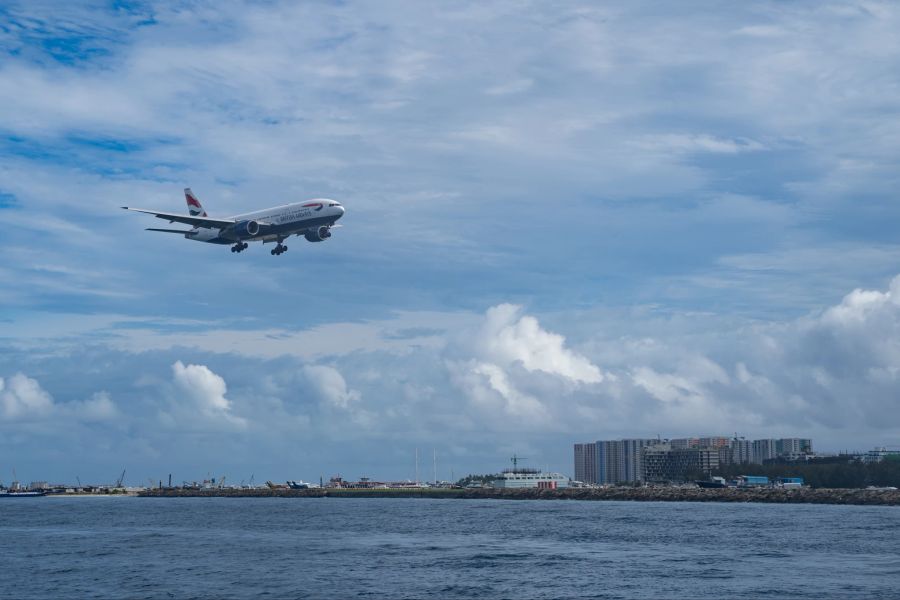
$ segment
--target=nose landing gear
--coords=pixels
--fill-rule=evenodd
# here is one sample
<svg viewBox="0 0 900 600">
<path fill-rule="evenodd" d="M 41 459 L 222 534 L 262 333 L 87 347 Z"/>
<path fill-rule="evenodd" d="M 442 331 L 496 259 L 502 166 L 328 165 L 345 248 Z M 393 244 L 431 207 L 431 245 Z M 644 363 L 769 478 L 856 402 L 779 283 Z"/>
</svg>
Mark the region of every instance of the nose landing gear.
<svg viewBox="0 0 900 600">
<path fill-rule="evenodd" d="M 240 242 L 235 244 L 235 245 L 231 247 L 231 251 L 234 253 L 239 253 L 248 248 L 248 244 Z"/>
</svg>

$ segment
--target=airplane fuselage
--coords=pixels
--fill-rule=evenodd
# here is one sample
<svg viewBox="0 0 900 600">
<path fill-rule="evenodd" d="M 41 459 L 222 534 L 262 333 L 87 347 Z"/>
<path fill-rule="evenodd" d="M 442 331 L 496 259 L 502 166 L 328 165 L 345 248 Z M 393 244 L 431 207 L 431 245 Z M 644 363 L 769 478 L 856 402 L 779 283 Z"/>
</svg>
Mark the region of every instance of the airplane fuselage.
<svg viewBox="0 0 900 600">
<path fill-rule="evenodd" d="M 197 241 L 219 244 L 232 244 L 238 241 L 261 241 L 265 242 L 282 240 L 294 235 L 301 235 L 320 227 L 331 227 L 344 215 L 344 208 L 337 202 L 327 199 L 314 199 L 232 216 L 227 218 L 240 224 L 250 222 L 258 224 L 259 230 L 256 235 L 243 234 L 227 229 L 195 228 L 185 233 L 185 238 Z"/>
</svg>

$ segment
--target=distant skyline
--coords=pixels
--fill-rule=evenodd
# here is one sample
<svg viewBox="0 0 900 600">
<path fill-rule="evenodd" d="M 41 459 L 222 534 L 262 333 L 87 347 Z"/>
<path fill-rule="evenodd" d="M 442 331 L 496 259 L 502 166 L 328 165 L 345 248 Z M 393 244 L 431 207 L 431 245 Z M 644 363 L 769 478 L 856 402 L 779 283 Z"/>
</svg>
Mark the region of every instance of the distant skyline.
<svg viewBox="0 0 900 600">
<path fill-rule="evenodd" d="M 493 2 L 440 5 L 416 3 L 6 2 L 0 14 L 0 478 L 103 481 L 126 470 L 138 480 L 227 474 L 229 478 L 414 477 L 413 450 L 437 451 L 439 475 L 493 472 L 515 452 L 555 471 L 571 471 L 571 443 L 601 439 L 704 434 L 811 438 L 822 452 L 900 444 L 900 170 L 900 36 L 900 4 L 867 0 L 854 2 L 710 4 Z M 226 215 L 314 197 L 334 197 L 348 209 L 340 229 L 324 244 L 295 241 L 281 258 L 255 247 L 242 254 L 143 230 L 148 220 L 118 209 L 123 205 L 180 211 L 189 185 L 211 215 Z"/>
</svg>

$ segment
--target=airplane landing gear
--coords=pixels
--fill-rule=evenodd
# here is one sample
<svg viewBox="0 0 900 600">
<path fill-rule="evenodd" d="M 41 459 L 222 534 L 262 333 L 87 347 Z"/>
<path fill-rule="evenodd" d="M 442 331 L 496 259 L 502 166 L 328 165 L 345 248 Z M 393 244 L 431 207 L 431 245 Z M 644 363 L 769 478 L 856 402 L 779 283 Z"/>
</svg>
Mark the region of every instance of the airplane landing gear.
<svg viewBox="0 0 900 600">
<path fill-rule="evenodd" d="M 275 249 L 273 249 L 269 252 L 273 255 L 279 255 L 287 251 L 288 247 L 280 242 L 279 242 Z"/>
<path fill-rule="evenodd" d="M 248 244 L 239 242 L 235 244 L 235 245 L 231 247 L 231 251 L 234 253 L 239 253 L 248 248 Z"/>
</svg>

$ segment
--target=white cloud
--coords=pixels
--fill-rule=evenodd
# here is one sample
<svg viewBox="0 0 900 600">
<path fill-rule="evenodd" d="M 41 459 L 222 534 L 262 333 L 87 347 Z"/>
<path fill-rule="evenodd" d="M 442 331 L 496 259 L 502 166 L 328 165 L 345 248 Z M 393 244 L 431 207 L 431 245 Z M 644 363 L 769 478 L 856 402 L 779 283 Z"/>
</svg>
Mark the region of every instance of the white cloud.
<svg viewBox="0 0 900 600">
<path fill-rule="evenodd" d="M 637 146 L 643 149 L 662 152 L 701 152 L 725 154 L 733 154 L 750 151 L 758 151 L 766 149 L 765 145 L 752 139 L 740 138 L 731 139 L 702 134 L 664 134 L 660 135 L 646 136 L 642 139 L 635 142 Z"/>
<path fill-rule="evenodd" d="M 84 401 L 70 403 L 69 408 L 75 414 L 82 420 L 88 422 L 106 422 L 116 420 L 121 416 L 121 412 L 113 401 L 108 393 L 104 391 L 95 393 L 88 399 Z"/>
<path fill-rule="evenodd" d="M 338 370 L 333 367 L 324 365 L 308 365 L 303 368 L 305 376 L 323 400 L 331 407 L 348 410 L 361 400 L 361 394 L 355 390 L 348 389 L 346 381 Z"/>
<path fill-rule="evenodd" d="M 529 428 L 557 428 L 565 421 L 566 401 L 574 389 L 602 382 L 604 377 L 600 370 L 585 357 L 565 347 L 565 337 L 542 328 L 536 318 L 523 313 L 522 306 L 503 304 L 489 308 L 476 328 L 464 329 L 446 351 L 445 364 L 451 381 L 464 393 L 471 407 L 487 418 L 486 427 L 505 431 L 513 423 Z M 545 394 L 554 389 L 550 398 Z"/>
<path fill-rule="evenodd" d="M 494 364 L 472 360 L 465 362 L 448 362 L 447 366 L 453 382 L 465 395 L 470 406 L 487 420 L 482 424 L 488 430 L 503 431 L 524 425 L 529 428 L 552 426 L 548 421 L 548 409 L 540 399 L 518 389 L 505 370 Z"/>
<path fill-rule="evenodd" d="M 104 391 L 95 393 L 88 400 L 57 403 L 38 381 L 20 373 L 6 379 L 0 377 L 0 416 L 2 420 L 15 421 L 58 423 L 62 425 L 70 425 L 74 423 L 85 423 L 113 421 L 122 415 L 108 393 Z"/>
<path fill-rule="evenodd" d="M 505 367 L 518 362 L 528 371 L 540 371 L 580 383 L 598 383 L 603 380 L 602 372 L 585 357 L 565 347 L 565 338 L 561 335 L 543 330 L 535 317 L 523 314 L 522 307 L 509 304 L 503 304 L 491 308 L 487 311 L 482 328 L 473 340 L 473 351 L 485 359 Z"/>
<path fill-rule="evenodd" d="M 3 409 L 3 417 L 8 420 L 34 418 L 40 418 L 51 414 L 55 407 L 52 397 L 42 388 L 36 380 L 29 378 L 20 372 L 5 380 L 0 377 L 0 405 Z"/>
<path fill-rule="evenodd" d="M 896 326 L 896 321 L 900 313 L 900 275 L 892 280 L 889 289 L 885 292 L 857 289 L 846 296 L 839 305 L 830 308 L 823 314 L 822 322 L 840 327 L 849 327 L 855 325 L 864 325 L 872 323 L 884 324 L 887 320 L 891 326 Z"/>
<path fill-rule="evenodd" d="M 225 397 L 227 387 L 224 379 L 205 366 L 192 364 L 184 365 L 180 360 L 172 365 L 173 377 L 177 390 L 182 393 L 174 400 L 179 405 L 178 412 L 182 412 L 189 407 L 182 404 L 182 400 L 187 400 L 192 412 L 208 422 L 226 424 L 242 429 L 247 426 L 247 420 L 232 413 L 232 402 Z"/>
<path fill-rule="evenodd" d="M 499 84 L 491 87 L 484 92 L 489 95 L 506 95 L 515 94 L 529 90 L 533 86 L 534 82 L 531 78 L 522 78 Z"/>
</svg>

